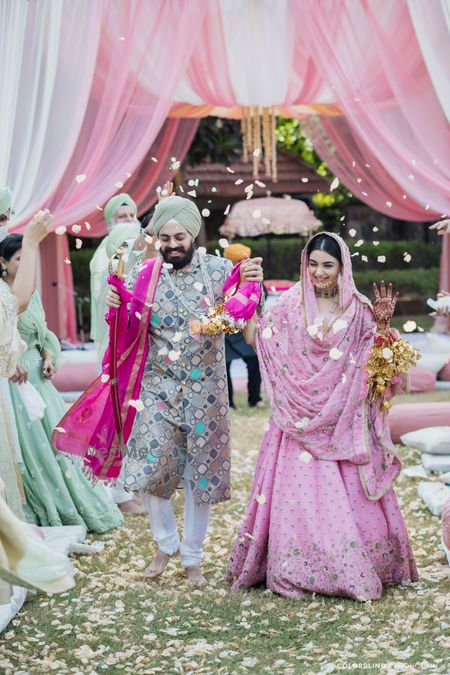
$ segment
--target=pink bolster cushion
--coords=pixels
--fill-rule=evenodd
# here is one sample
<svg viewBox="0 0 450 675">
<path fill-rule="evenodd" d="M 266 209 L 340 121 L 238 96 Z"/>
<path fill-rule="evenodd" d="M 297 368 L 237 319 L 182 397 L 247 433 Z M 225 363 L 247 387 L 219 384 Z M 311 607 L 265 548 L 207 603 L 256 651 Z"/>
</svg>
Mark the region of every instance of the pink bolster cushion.
<svg viewBox="0 0 450 675">
<path fill-rule="evenodd" d="M 99 374 L 95 363 L 74 364 L 74 363 L 69 364 L 62 364 L 57 373 L 52 380 L 55 387 L 61 392 L 74 391 L 83 391 Z"/>
<path fill-rule="evenodd" d="M 409 432 L 428 427 L 442 426 L 446 426 L 450 425 L 450 402 L 425 402 L 423 403 L 410 403 L 393 405 L 389 412 L 388 418 L 392 439 L 394 443 L 399 443 L 402 435 Z"/>
<path fill-rule="evenodd" d="M 439 371 L 438 375 L 438 379 L 442 381 L 450 381 L 450 361 Z"/>
<path fill-rule="evenodd" d="M 430 392 L 435 390 L 436 384 L 436 377 L 433 371 L 419 367 L 413 367 L 409 370 L 410 392 Z"/>
</svg>

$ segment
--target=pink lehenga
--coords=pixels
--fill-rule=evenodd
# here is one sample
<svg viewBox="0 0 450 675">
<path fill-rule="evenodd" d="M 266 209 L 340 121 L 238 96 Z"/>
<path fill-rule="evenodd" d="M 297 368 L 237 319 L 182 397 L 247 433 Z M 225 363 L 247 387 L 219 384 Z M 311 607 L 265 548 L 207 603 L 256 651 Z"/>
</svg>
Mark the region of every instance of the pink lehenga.
<svg viewBox="0 0 450 675">
<path fill-rule="evenodd" d="M 383 585 L 417 580 L 417 573 L 405 526 L 392 485 L 400 470 L 400 463 L 390 436 L 388 424 L 379 402 L 369 400 L 365 367 L 370 355 L 376 330 L 371 303 L 357 291 L 352 276 L 349 250 L 343 240 L 332 234 L 340 245 L 343 263 L 339 284 L 339 310 L 329 317 L 320 317 L 303 252 L 301 281 L 286 292 L 261 319 L 256 341 L 262 375 L 272 412 L 269 427 L 260 450 L 246 515 L 231 554 L 227 578 L 232 581 L 234 591 L 262 584 L 285 597 L 298 598 L 313 592 L 364 600 L 381 598 Z"/>
</svg>

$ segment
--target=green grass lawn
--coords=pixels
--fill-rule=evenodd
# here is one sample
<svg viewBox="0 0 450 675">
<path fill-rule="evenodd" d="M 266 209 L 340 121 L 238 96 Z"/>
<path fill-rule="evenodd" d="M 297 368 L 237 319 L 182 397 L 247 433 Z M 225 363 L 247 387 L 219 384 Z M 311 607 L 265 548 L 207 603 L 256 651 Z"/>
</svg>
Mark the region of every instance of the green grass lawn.
<svg viewBox="0 0 450 675">
<path fill-rule="evenodd" d="M 448 612 L 445 608 L 445 592 L 449 590 L 448 567 L 439 548 L 440 525 L 417 496 L 417 480 L 401 476 L 397 482 L 397 494 L 408 525 L 421 577 L 419 583 L 406 587 L 390 587 L 379 602 L 360 603 L 346 599 L 314 596 L 306 600 L 286 600 L 262 589 L 232 595 L 224 578 L 229 552 L 244 512 L 256 457 L 268 415 L 267 411 L 244 408 L 244 397 L 237 395 L 238 409 L 232 413 L 234 446 L 233 493 L 231 502 L 214 507 L 210 534 L 206 544 L 204 570 L 210 584 L 206 589 L 191 589 L 184 580 L 179 560 L 171 561 L 164 577 L 147 584 L 140 577 L 154 550 L 145 517 L 128 518 L 123 528 L 90 539 L 104 541 L 104 552 L 91 557 L 76 556 L 77 586 L 71 592 L 52 597 L 42 596 L 28 602 L 0 639 L 0 672 L 13 674 L 40 673 L 182 673 L 228 674 L 363 673 L 371 667 L 379 673 L 448 673 L 450 646 Z M 418 463 L 419 457 L 413 450 L 400 449 L 405 466 Z M 177 513 L 181 516 L 182 494 L 175 498 Z M 436 400 L 434 393 L 425 400 Z"/>
</svg>

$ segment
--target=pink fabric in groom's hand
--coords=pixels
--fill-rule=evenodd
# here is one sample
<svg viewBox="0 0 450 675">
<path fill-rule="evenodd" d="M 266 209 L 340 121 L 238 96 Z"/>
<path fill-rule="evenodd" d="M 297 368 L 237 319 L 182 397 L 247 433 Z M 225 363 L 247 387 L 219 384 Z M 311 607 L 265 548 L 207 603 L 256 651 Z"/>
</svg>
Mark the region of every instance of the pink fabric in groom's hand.
<svg viewBox="0 0 450 675">
<path fill-rule="evenodd" d="M 241 266 L 244 261 L 241 261 L 233 267 L 224 284 L 223 289 L 224 298 L 232 291 L 231 297 L 224 303 L 224 307 L 227 313 L 231 315 L 236 320 L 242 319 L 249 320 L 254 314 L 261 298 L 261 287 L 259 283 L 255 282 L 246 282 L 241 285 L 240 276 L 240 270 Z"/>
<path fill-rule="evenodd" d="M 93 476 L 105 480 L 113 480 L 118 477 L 122 463 L 122 456 L 119 442 L 114 423 L 114 414 L 108 379 L 104 377 L 105 372 L 95 380 L 69 410 L 54 431 L 52 439 L 54 447 L 61 452 L 81 456 Z M 121 308 L 120 317 L 117 374 L 117 384 L 121 409 L 124 442 L 128 441 L 137 409 L 129 405 L 129 401 L 139 398 L 142 375 L 147 357 L 149 336 L 148 329 L 152 304 L 162 265 L 161 257 L 146 262 L 137 280 L 131 301 L 129 314 Z M 127 299 L 126 291 L 119 280 L 110 279 Z M 108 374 L 109 348 L 103 362 L 103 368 Z M 109 319 L 115 314 L 110 312 Z"/>
<path fill-rule="evenodd" d="M 340 307 L 330 324 L 338 319 L 343 321 L 335 334 L 331 327 L 320 336 L 311 336 L 308 330 L 319 317 L 314 288 L 307 269 L 306 248 L 303 253 L 301 281 L 283 294 L 270 311 L 263 315 L 257 337 L 257 348 L 262 376 L 271 407 L 274 423 L 286 434 L 292 437 L 317 460 L 347 460 L 359 466 L 360 477 L 367 497 L 376 500 L 387 491 L 400 470 L 400 466 L 379 401 L 369 402 L 366 366 L 372 350 L 376 328 L 370 302 L 356 290 L 352 276 L 350 253 L 344 241 L 334 234 L 328 232 L 340 245 L 343 264 L 339 286 Z"/>
</svg>

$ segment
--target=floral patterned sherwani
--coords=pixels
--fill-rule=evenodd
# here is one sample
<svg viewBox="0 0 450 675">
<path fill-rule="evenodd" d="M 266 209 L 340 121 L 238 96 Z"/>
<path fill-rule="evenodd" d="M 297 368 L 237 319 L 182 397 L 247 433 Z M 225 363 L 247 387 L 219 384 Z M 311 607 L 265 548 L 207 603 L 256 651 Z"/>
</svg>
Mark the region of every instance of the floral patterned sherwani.
<svg viewBox="0 0 450 675">
<path fill-rule="evenodd" d="M 229 409 L 225 365 L 223 335 L 192 337 L 189 330 L 190 321 L 197 319 L 208 309 L 206 298 L 213 304 L 223 299 L 223 285 L 231 269 L 231 263 L 225 259 L 195 252 L 191 263 L 179 270 L 163 268 L 152 309 L 149 351 L 143 377 L 140 398 L 144 406 L 137 414 L 128 444 L 125 487 L 130 490 L 141 490 L 168 500 L 179 485 L 186 467 L 196 505 L 216 503 L 230 499 L 230 438 Z"/>
</svg>

